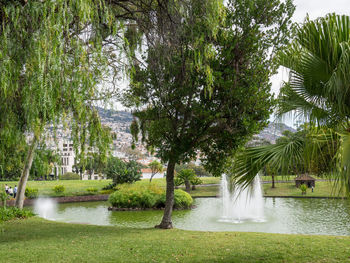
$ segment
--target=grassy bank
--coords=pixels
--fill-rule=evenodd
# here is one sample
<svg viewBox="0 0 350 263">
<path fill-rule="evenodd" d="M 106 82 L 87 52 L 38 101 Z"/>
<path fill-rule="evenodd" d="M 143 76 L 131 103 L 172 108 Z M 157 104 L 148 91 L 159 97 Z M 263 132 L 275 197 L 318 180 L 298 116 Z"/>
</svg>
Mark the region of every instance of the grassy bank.
<svg viewBox="0 0 350 263">
<path fill-rule="evenodd" d="M 276 188 L 271 188 L 271 184 L 263 184 L 263 194 L 269 196 L 302 196 L 301 191 L 300 189 L 295 187 L 295 183 L 276 183 Z M 338 190 L 334 189 L 331 183 L 327 181 L 316 181 L 315 184 L 314 192 L 313 193 L 309 187 L 305 196 L 306 197 L 331 197 L 338 196 Z"/>
<path fill-rule="evenodd" d="M 53 190 L 54 186 L 59 185 L 65 185 L 65 192 L 62 194 L 66 196 L 83 195 L 89 194 L 87 191 L 88 188 L 95 188 L 99 191 L 101 191 L 103 187 L 111 183 L 111 180 L 68 180 L 62 180 L 58 181 L 28 181 L 27 187 L 39 189 L 39 195 L 52 196 L 58 196 Z M 301 196 L 301 192 L 300 189 L 296 188 L 294 183 L 276 183 L 276 189 L 271 189 L 271 183 L 263 184 L 263 194 L 269 196 Z M 332 185 L 328 182 L 316 181 L 316 186 L 313 193 L 308 188 L 306 196 L 324 197 L 335 196 L 332 192 Z M 219 194 L 219 185 L 210 185 L 208 186 L 197 186 L 196 190 L 190 192 L 191 195 L 195 197 L 208 196 L 215 196 Z M 203 184 L 220 184 L 220 178 L 212 177 L 202 177 Z M 165 188 L 166 183 L 164 178 L 159 179 L 153 179 L 151 183 Z M 4 184 L 14 187 L 18 182 L 0 182 L 0 189 L 4 189 Z M 137 185 L 146 185 L 150 184 L 148 178 L 134 183 Z M 286 177 L 277 177 L 276 180 L 286 179 Z M 268 181 L 271 177 L 262 178 Z M 290 177 L 292 180 L 294 177 Z"/>
<path fill-rule="evenodd" d="M 59 180 L 59 181 L 56 180 L 52 181 L 27 181 L 27 187 L 31 188 L 35 188 L 39 190 L 39 195 L 52 196 L 57 196 L 53 190 L 56 185 L 64 185 L 65 189 L 64 195 L 69 196 L 88 194 L 87 189 L 90 188 L 95 188 L 101 190 L 105 186 L 112 182 L 111 180 Z M 13 188 L 13 187 L 19 183 L 12 181 L 10 182 L 0 182 L 0 189 L 3 190 L 6 183 Z"/>
<path fill-rule="evenodd" d="M 6 223 L 0 236 L 0 257 L 2 262 L 285 262 L 350 262 L 350 237 L 289 235 L 257 233 L 221 232 L 199 232 L 178 230 L 136 229 L 59 223 L 36 218 L 25 220 L 17 220 Z"/>
</svg>

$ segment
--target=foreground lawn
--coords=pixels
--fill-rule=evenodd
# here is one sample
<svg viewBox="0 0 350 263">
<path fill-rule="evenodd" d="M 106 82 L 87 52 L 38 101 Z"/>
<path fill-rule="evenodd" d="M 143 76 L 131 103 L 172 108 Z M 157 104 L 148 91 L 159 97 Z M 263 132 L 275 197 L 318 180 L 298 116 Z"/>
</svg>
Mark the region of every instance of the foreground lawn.
<svg viewBox="0 0 350 263">
<path fill-rule="evenodd" d="M 289 235 L 257 233 L 229 232 L 198 232 L 177 230 L 137 229 L 58 223 L 37 218 L 33 218 L 26 220 L 14 220 L 3 225 L 3 230 L 0 234 L 0 257 L 2 262 L 285 262 L 350 262 L 350 237 Z"/>
</svg>

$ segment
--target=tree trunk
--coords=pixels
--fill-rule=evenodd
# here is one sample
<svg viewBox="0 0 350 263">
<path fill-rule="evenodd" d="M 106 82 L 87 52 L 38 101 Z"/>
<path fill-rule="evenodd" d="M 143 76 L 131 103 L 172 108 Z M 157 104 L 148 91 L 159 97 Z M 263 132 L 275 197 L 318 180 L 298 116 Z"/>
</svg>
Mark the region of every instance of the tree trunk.
<svg viewBox="0 0 350 263">
<path fill-rule="evenodd" d="M 272 188 L 275 188 L 275 179 L 274 175 L 271 175 L 272 179 Z"/>
<path fill-rule="evenodd" d="M 173 228 L 172 223 L 171 217 L 174 203 L 174 176 L 175 162 L 173 161 L 169 161 L 168 164 L 166 176 L 166 200 L 164 214 L 162 220 L 160 224 L 155 226 L 157 228 L 165 229 L 169 229 Z"/>
<path fill-rule="evenodd" d="M 185 180 L 186 193 L 187 191 L 189 194 L 191 187 L 190 182 L 187 180 Z"/>
<path fill-rule="evenodd" d="M 155 174 L 156 173 L 152 173 L 150 178 L 150 182 L 151 182 Z"/>
<path fill-rule="evenodd" d="M 18 183 L 17 194 L 15 202 L 15 206 L 21 209 L 23 208 L 24 198 L 25 193 L 26 185 L 30 171 L 31 168 L 35 150 L 38 142 L 38 138 L 34 134 L 33 140 L 30 146 L 26 156 L 25 165 L 22 172 L 20 179 Z"/>
</svg>

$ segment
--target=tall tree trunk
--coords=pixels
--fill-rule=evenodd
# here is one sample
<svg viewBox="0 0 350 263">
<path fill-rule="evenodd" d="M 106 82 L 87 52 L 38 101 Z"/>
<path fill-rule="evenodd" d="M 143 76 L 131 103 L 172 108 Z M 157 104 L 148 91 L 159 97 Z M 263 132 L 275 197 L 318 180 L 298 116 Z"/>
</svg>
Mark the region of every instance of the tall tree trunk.
<svg viewBox="0 0 350 263">
<path fill-rule="evenodd" d="M 38 137 L 34 135 L 33 140 L 30 146 L 26 156 L 25 165 L 22 172 L 18 185 L 16 198 L 15 202 L 15 206 L 21 209 L 23 208 L 24 198 L 25 193 L 26 185 L 30 171 L 31 168 L 35 150 L 38 142 Z"/>
<path fill-rule="evenodd" d="M 272 188 L 275 188 L 275 176 L 273 175 L 271 175 L 272 179 Z"/>
<path fill-rule="evenodd" d="M 175 162 L 173 161 L 169 161 L 168 164 L 166 176 L 166 200 L 164 214 L 162 220 L 160 224 L 155 226 L 156 228 L 169 229 L 173 228 L 172 223 L 171 217 L 174 203 L 174 176 Z"/>
</svg>

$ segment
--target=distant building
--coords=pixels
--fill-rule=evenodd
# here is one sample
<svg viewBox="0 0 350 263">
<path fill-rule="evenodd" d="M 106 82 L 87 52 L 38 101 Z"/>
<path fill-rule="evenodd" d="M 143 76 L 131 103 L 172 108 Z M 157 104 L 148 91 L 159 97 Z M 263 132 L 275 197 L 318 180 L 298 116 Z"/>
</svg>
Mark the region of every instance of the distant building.
<svg viewBox="0 0 350 263">
<path fill-rule="evenodd" d="M 59 165 L 56 164 L 53 172 L 56 177 L 60 175 L 64 174 L 68 172 L 73 172 L 73 168 L 75 161 L 75 154 L 73 148 L 73 144 L 71 141 L 59 140 L 58 142 L 57 149 L 57 153 L 60 155 L 61 159 L 61 164 Z"/>
<path fill-rule="evenodd" d="M 315 178 L 312 177 L 306 174 L 302 174 L 295 178 L 296 187 L 300 188 L 300 185 L 305 184 L 308 188 L 315 187 Z"/>
</svg>

